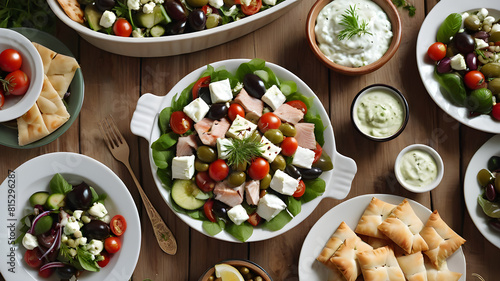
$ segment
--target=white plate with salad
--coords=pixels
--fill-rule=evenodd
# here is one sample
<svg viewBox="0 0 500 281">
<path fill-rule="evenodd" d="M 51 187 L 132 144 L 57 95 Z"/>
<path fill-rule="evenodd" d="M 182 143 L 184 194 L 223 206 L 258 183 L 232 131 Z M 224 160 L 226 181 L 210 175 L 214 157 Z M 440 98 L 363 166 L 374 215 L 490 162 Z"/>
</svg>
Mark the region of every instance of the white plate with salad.
<svg viewBox="0 0 500 281">
<path fill-rule="evenodd" d="M 316 259 L 330 237 L 343 221 L 352 229 L 355 229 L 361 216 L 373 197 L 375 197 L 385 202 L 396 205 L 401 203 L 404 198 L 399 196 L 386 194 L 367 194 L 352 198 L 336 206 L 322 216 L 311 229 L 305 239 L 302 247 L 299 259 L 299 279 L 311 281 L 331 280 L 330 275 L 331 270 L 317 260 Z M 461 273 L 462 275 L 459 281 L 466 280 L 466 263 L 462 248 L 460 248 L 447 259 L 447 264 L 450 271 Z M 418 217 L 425 223 L 429 217 L 431 213 L 429 209 L 417 202 L 410 199 L 407 199 Z"/>
<path fill-rule="evenodd" d="M 477 178 L 478 172 L 483 169 L 487 169 L 488 165 L 488 160 L 493 156 L 500 156 L 500 135 L 496 135 L 483 144 L 474 155 L 469 162 L 464 179 L 464 196 L 467 209 L 472 220 L 482 235 L 491 243 L 500 249 L 500 233 L 491 227 L 490 227 L 488 222 L 490 219 L 486 216 L 478 202 L 478 198 L 483 192 L 483 190 L 479 184 Z"/>
<path fill-rule="evenodd" d="M 127 280 L 131 277 L 139 256 L 141 241 L 141 231 L 139 217 L 132 197 L 123 182 L 106 166 L 87 156 L 73 153 L 58 152 L 43 155 L 30 160 L 9 173 L 0 189 L 4 209 L 0 214 L 0 219 L 8 231 L 2 232 L 0 250 L 3 254 L 0 270 L 6 281 L 25 280 L 59 280 L 57 271 L 49 274 L 50 268 L 40 275 L 40 266 L 45 266 L 50 263 L 45 260 L 49 258 L 54 266 L 53 271 L 68 269 L 67 274 L 76 272 L 68 266 L 64 267 L 57 256 L 70 253 L 69 248 L 74 248 L 74 261 L 78 261 L 79 265 L 68 260 L 67 264 L 87 268 L 99 266 L 101 270 L 94 272 L 82 271 L 77 280 Z M 105 262 L 98 263 L 97 258 L 105 255 L 104 251 L 105 245 L 93 240 L 100 240 L 87 226 L 91 224 L 102 229 L 102 224 L 113 225 L 96 219 L 94 212 L 78 206 L 83 212 L 78 216 L 68 202 L 77 202 L 70 199 L 69 193 L 82 183 L 87 183 L 86 192 L 90 191 L 93 205 L 103 204 L 110 218 L 116 215 L 122 215 L 126 222 L 126 226 L 119 237 L 108 231 L 106 237 L 114 237 L 115 246 L 121 244 L 120 249 L 115 253 L 109 248 L 110 253 Z M 22 239 L 17 245 L 12 243 L 23 234 L 23 222 L 29 222 L 33 227 L 29 230 L 36 238 L 30 241 Z M 40 250 L 37 254 L 49 252 L 41 261 L 26 253 L 34 253 Z M 80 236 L 75 233 L 79 230 L 68 231 L 71 227 L 75 227 L 81 221 Z M 68 239 L 76 240 L 77 235 L 81 238 L 79 244 L 69 244 Z M 36 216 L 30 216 L 34 211 L 34 205 L 39 211 Z M 72 217 L 80 219 L 73 222 L 73 226 L 69 227 Z M 64 189 L 65 195 L 59 196 L 59 191 Z M 48 239 L 41 242 L 39 234 Z M 56 219 L 66 217 L 66 222 Z M 62 201 L 66 203 L 61 212 Z M 82 242 L 82 238 L 87 238 L 87 243 Z M 46 250 L 41 250 L 43 245 L 47 245 Z M 29 251 L 25 247 L 35 247 Z M 49 231 L 43 230 L 48 225 Z M 52 222 L 47 224 L 47 218 Z M 50 276 L 44 278 L 45 273 Z M 102 250 L 97 254 L 98 248 Z M 87 262 L 82 260 L 88 258 Z"/>
<path fill-rule="evenodd" d="M 309 87 L 291 72 L 277 65 L 258 59 L 235 59 L 216 62 L 193 71 L 176 84 L 167 95 L 162 97 L 149 94 L 141 96 L 131 122 L 131 129 L 133 133 L 147 139 L 154 149 L 150 149 L 150 162 L 155 181 L 162 196 L 172 210 L 191 227 L 200 232 L 218 239 L 235 242 L 247 242 L 265 240 L 279 235 L 293 228 L 305 219 L 325 197 L 341 199 L 346 197 L 357 168 L 353 160 L 339 154 L 336 149 L 333 131 L 327 113 L 319 100 Z M 240 96 L 243 88 L 252 93 L 243 82 L 247 76 L 259 77 L 264 87 L 262 90 L 267 92 L 270 88 L 283 90 L 287 103 L 293 100 L 302 100 L 308 111 L 293 122 L 297 132 L 307 121 L 316 123 L 316 131 L 312 137 L 322 146 L 323 153 L 318 154 L 319 158 L 331 157 L 332 170 L 325 169 L 308 180 L 311 171 L 316 167 L 316 163 L 325 163 L 329 161 L 319 160 L 312 165 L 313 159 L 308 160 L 314 148 L 302 150 L 304 157 L 297 157 L 309 163 L 301 175 L 307 185 L 302 195 L 295 193 L 302 186 L 297 177 L 291 177 L 289 171 L 283 172 L 278 168 L 280 161 L 268 159 L 269 155 L 255 155 L 248 159 L 248 167 L 240 170 L 233 165 L 230 159 L 220 159 L 215 137 L 212 144 L 206 145 L 202 142 L 207 140 L 204 132 L 201 140 L 199 130 L 207 121 L 219 124 L 228 123 L 220 138 L 228 142 L 233 149 L 236 142 L 233 132 L 237 123 L 242 122 L 255 134 L 259 132 L 256 142 L 261 143 L 265 151 L 273 151 L 276 158 L 285 161 L 286 167 L 301 165 L 293 161 L 293 157 L 285 156 L 290 153 L 277 148 L 284 147 L 284 143 L 278 144 L 283 136 L 281 129 L 270 129 L 275 125 L 270 125 L 269 129 L 279 135 L 277 145 L 271 145 L 273 137 L 266 133 L 262 134 L 261 127 L 244 118 L 252 119 L 248 108 L 242 109 L 244 117 L 229 114 L 217 121 L 212 121 L 203 114 L 194 117 L 199 122 L 194 122 L 194 128 L 190 128 L 184 137 L 191 135 L 200 146 L 189 154 L 197 154 L 188 157 L 194 158 L 196 168 L 186 175 L 183 183 L 187 185 L 191 182 L 190 192 L 184 191 L 184 197 L 193 197 L 193 194 L 201 194 L 197 201 L 193 199 L 197 206 L 189 206 L 190 212 L 179 207 L 179 197 L 176 191 L 176 182 L 183 181 L 173 178 L 178 178 L 178 164 L 172 164 L 174 155 L 179 155 L 175 146 L 170 147 L 170 156 L 157 149 L 157 145 L 168 146 L 165 142 L 155 143 L 158 139 L 169 140 L 171 132 L 168 125 L 174 119 L 175 111 L 191 112 L 185 108 L 191 107 L 192 103 L 199 103 L 208 90 L 215 83 L 220 86 L 227 79 L 231 81 L 228 86 L 234 94 L 229 94 L 228 113 L 234 104 L 241 105 Z M 253 120 L 259 124 L 269 112 L 278 114 L 279 110 L 275 110 L 267 104 L 274 101 L 261 102 L 259 98 L 248 96 L 266 109 L 259 108 L 259 113 L 267 113 Z M 216 153 L 216 157 L 205 164 L 198 154 L 203 146 L 211 146 Z M 216 188 L 205 189 L 197 177 L 202 173 L 207 163 L 209 176 Z M 246 194 L 255 194 L 249 185 L 244 193 L 242 186 L 253 181 L 258 182 L 256 198 L 251 204 Z M 227 164 L 221 178 L 214 177 L 217 172 L 212 173 L 212 166 L 225 160 Z M 221 214 L 213 207 L 205 206 L 209 200 L 222 201 L 227 204 Z M 232 197 L 236 202 L 228 201 L 221 191 L 227 191 L 234 194 L 235 189 L 241 197 Z M 253 159 L 264 158 L 264 162 L 272 164 L 263 164 L 264 171 L 255 168 Z M 210 86 L 206 85 L 205 93 L 200 90 L 203 77 L 210 77 Z M 199 96 L 192 102 L 193 84 L 197 92 Z M 238 182 L 238 177 L 231 178 L 233 174 L 239 172 L 243 179 Z M 267 195 L 259 194 L 259 187 L 266 190 Z M 271 208 L 271 201 L 282 207 Z M 267 203 L 261 202 L 260 195 L 266 197 Z M 206 212 L 205 207 L 210 210 L 214 210 L 215 215 Z M 225 215 L 228 210 L 232 213 L 229 220 Z M 253 221 L 255 212 L 261 220 Z M 269 166 L 281 171 L 273 173 Z M 258 176 L 260 172 L 270 183 Z M 170 120 L 165 121 L 165 116 L 173 116 Z M 228 154 L 235 155 L 237 148 Z M 206 105 L 207 110 L 216 107 Z M 209 95 L 207 102 L 214 99 Z M 164 128 L 161 132 L 158 123 Z M 220 225 L 222 220 L 228 223 Z M 192 112 L 200 112 L 199 108 Z M 283 124 L 291 124 L 283 120 Z M 208 134 L 215 132 L 213 128 Z M 248 131 L 245 126 L 242 131 Z M 180 137 L 174 133 L 174 138 Z M 222 96 L 218 92 L 215 96 Z M 185 196 L 188 192 L 192 196 Z M 296 138 L 301 139 L 297 133 Z M 213 112 L 206 115 L 211 116 Z"/>
<path fill-rule="evenodd" d="M 421 27 L 417 40 L 416 52 L 417 64 L 421 79 L 427 91 L 431 97 L 442 110 L 461 123 L 472 128 L 486 132 L 493 133 L 500 133 L 500 122 L 495 120 L 489 115 L 483 115 L 472 117 L 469 116 L 469 112 L 465 107 L 459 106 L 452 102 L 443 94 L 439 84 L 434 75 L 435 64 L 427 56 L 427 50 L 432 44 L 436 42 L 436 35 L 439 28 L 448 15 L 455 13 L 461 14 L 465 12 L 473 11 L 477 11 L 482 8 L 485 8 L 498 19 L 500 12 L 498 9 L 498 2 L 494 0 L 462 1 L 448 0 L 443 0 L 438 2 L 425 19 Z"/>
</svg>

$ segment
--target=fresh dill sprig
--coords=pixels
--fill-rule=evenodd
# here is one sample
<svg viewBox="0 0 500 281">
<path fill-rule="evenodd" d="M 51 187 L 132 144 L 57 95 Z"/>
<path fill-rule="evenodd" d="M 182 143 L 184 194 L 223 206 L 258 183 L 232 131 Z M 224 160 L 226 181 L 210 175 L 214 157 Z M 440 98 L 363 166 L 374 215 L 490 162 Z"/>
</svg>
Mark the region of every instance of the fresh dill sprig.
<svg viewBox="0 0 500 281">
<path fill-rule="evenodd" d="M 230 166 L 236 166 L 241 165 L 245 163 L 250 163 L 251 159 L 262 155 L 262 148 L 263 144 L 252 137 L 248 137 L 241 140 L 239 139 L 230 139 L 231 143 L 230 145 L 228 144 L 224 145 L 224 147 L 227 151 L 228 155 L 227 161 Z"/>
<path fill-rule="evenodd" d="M 349 39 L 355 35 L 359 35 L 368 34 L 373 35 L 367 29 L 368 23 L 363 19 L 360 24 L 359 17 L 356 11 L 356 5 L 350 7 L 342 15 L 342 20 L 339 24 L 345 28 L 339 33 L 338 38 L 340 40 Z"/>
</svg>

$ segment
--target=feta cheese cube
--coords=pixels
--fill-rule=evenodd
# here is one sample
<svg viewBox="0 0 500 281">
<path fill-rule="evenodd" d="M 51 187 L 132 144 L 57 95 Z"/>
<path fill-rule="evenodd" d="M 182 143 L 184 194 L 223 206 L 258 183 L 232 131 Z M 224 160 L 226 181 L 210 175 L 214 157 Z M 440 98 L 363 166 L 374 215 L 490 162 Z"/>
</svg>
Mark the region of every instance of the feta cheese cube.
<svg viewBox="0 0 500 281">
<path fill-rule="evenodd" d="M 87 243 L 87 249 L 91 254 L 95 255 L 99 255 L 103 249 L 103 242 L 99 240 L 93 239 L 92 239 L 88 245 Z"/>
<path fill-rule="evenodd" d="M 132 37 L 139 38 L 143 38 L 144 36 L 144 34 L 141 28 L 135 28 L 132 32 Z"/>
<path fill-rule="evenodd" d="M 80 220 L 83 212 L 82 210 L 75 210 L 73 213 L 73 218 L 74 216 L 76 220 Z"/>
<path fill-rule="evenodd" d="M 101 217 L 98 219 L 107 224 L 109 224 L 111 220 L 111 216 L 110 218 L 109 214 L 108 214 L 103 217 Z"/>
<path fill-rule="evenodd" d="M 480 20 L 484 20 L 488 15 L 488 10 L 485 8 L 481 8 L 477 14 L 477 15 Z"/>
<path fill-rule="evenodd" d="M 269 221 L 277 215 L 283 210 L 286 208 L 286 204 L 277 196 L 272 194 L 266 194 L 259 200 L 256 212 L 262 218 L 268 221 Z"/>
<path fill-rule="evenodd" d="M 276 0 L 263 0 L 263 1 L 265 4 L 273 6 L 276 5 Z"/>
<path fill-rule="evenodd" d="M 209 86 L 210 94 L 212 102 L 212 103 L 227 102 L 233 99 L 233 96 L 229 79 L 219 81 L 210 83 Z"/>
<path fill-rule="evenodd" d="M 75 222 L 68 222 L 64 228 L 64 234 L 67 235 L 71 235 L 77 231 L 81 230 L 80 229 L 80 226 L 78 222 L 74 221 Z"/>
<path fill-rule="evenodd" d="M 497 23 L 493 25 L 492 26 L 490 33 L 492 33 L 500 31 L 500 24 Z"/>
<path fill-rule="evenodd" d="M 218 138 L 217 140 L 217 144 L 218 158 L 221 159 L 226 159 L 229 157 L 228 154 L 229 150 L 225 147 L 228 145 L 232 145 L 232 143 L 229 139 L 225 138 Z"/>
<path fill-rule="evenodd" d="M 107 28 L 111 27 L 114 23 L 116 20 L 116 15 L 111 11 L 105 11 L 102 15 L 99 23 L 102 27 Z"/>
<path fill-rule="evenodd" d="M 293 195 L 295 192 L 299 184 L 299 180 L 296 179 L 290 176 L 284 172 L 280 170 L 276 170 L 276 171 L 271 181 L 270 186 L 272 189 L 282 194 L 287 195 Z"/>
<path fill-rule="evenodd" d="M 491 26 L 495 21 L 495 18 L 491 16 L 486 16 L 488 17 L 485 17 L 483 21 L 483 25 L 487 25 Z"/>
<path fill-rule="evenodd" d="M 75 240 L 75 244 L 78 246 L 79 245 L 86 245 L 87 243 L 87 237 L 80 237 L 82 238 L 78 238 Z"/>
<path fill-rule="evenodd" d="M 151 2 L 150 2 L 146 4 L 144 4 L 143 8 L 143 12 L 144 14 L 148 14 L 153 13 L 153 11 L 156 5 L 152 0 Z"/>
<path fill-rule="evenodd" d="M 250 5 L 252 0 L 241 0 L 241 4 L 245 6 L 249 6 Z"/>
<path fill-rule="evenodd" d="M 458 54 L 453 57 L 452 57 L 450 62 L 451 64 L 451 68 L 457 70 L 464 70 L 467 68 L 465 60 L 462 54 Z"/>
<path fill-rule="evenodd" d="M 314 160 L 315 154 L 315 152 L 309 149 L 298 146 L 296 151 L 293 157 L 292 165 L 302 168 L 310 169 L 312 166 Z"/>
<path fill-rule="evenodd" d="M 262 100 L 274 110 L 275 110 L 280 106 L 286 101 L 286 97 L 276 85 L 273 85 L 273 86 L 268 89 L 267 89 L 266 93 L 262 96 Z"/>
<path fill-rule="evenodd" d="M 224 1 L 222 0 L 209 0 L 209 5 L 217 9 L 221 8 L 224 4 Z"/>
<path fill-rule="evenodd" d="M 195 160 L 195 155 L 190 155 L 192 156 L 186 156 L 174 157 L 172 161 L 172 178 L 175 179 L 191 179 L 193 176 L 195 172 L 194 164 Z"/>
<path fill-rule="evenodd" d="M 184 107 L 183 112 L 189 117 L 196 123 L 202 120 L 208 112 L 210 108 L 209 107 L 203 99 L 199 98 L 197 98 L 190 103 L 186 106 Z"/>
<path fill-rule="evenodd" d="M 476 47 L 478 49 L 484 49 L 489 47 L 489 44 L 487 43 L 482 39 L 474 38 Z"/>
<path fill-rule="evenodd" d="M 281 152 L 281 148 L 280 147 L 275 145 L 264 136 L 262 136 L 260 142 L 263 146 L 261 148 L 262 157 L 263 157 L 270 162 L 270 163 L 274 161 L 277 155 Z"/>
<path fill-rule="evenodd" d="M 28 250 L 32 250 L 37 247 L 39 246 L 36 236 L 33 235 L 29 233 L 26 233 L 22 240 L 22 243 L 24 247 Z"/>
<path fill-rule="evenodd" d="M 99 202 L 95 202 L 92 207 L 88 210 L 89 214 L 95 217 L 99 218 L 103 217 L 108 214 L 108 212 L 103 204 Z"/>
<path fill-rule="evenodd" d="M 256 130 L 257 126 L 257 125 L 251 122 L 243 117 L 237 115 L 228 131 L 226 135 L 230 137 L 240 139 L 244 139 L 248 137 Z"/>
<path fill-rule="evenodd" d="M 249 219 L 249 217 L 246 211 L 242 205 L 241 204 L 233 207 L 228 211 L 227 212 L 228 217 L 232 220 L 231 221 L 237 225 L 239 225 Z"/>
<path fill-rule="evenodd" d="M 469 13 L 468 12 L 464 12 L 463 14 L 462 12 L 462 21 L 466 21 L 465 20 L 469 15 Z"/>
<path fill-rule="evenodd" d="M 140 0 L 127 0 L 127 7 L 131 10 L 139 10 L 140 8 L 140 4 L 141 4 Z"/>
</svg>

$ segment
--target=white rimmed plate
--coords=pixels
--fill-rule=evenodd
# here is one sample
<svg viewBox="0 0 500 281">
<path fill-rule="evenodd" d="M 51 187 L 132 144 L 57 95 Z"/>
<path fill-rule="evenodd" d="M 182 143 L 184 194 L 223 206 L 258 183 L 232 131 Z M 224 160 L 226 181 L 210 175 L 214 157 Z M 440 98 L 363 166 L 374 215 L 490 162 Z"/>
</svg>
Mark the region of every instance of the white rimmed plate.
<svg viewBox="0 0 500 281">
<path fill-rule="evenodd" d="M 0 187 L 0 204 L 5 207 L 0 210 L 0 225 L 5 231 L 0 232 L 0 271 L 6 281 L 26 281 L 59 280 L 55 274 L 47 279 L 38 277 L 38 271 L 27 266 L 23 259 L 25 251 L 24 247 L 9 244 L 20 235 L 18 230 L 19 224 L 19 219 L 30 212 L 29 198 L 35 191 L 49 191 L 48 185 L 54 174 L 59 173 L 70 183 L 75 184 L 85 181 L 94 188 L 99 194 L 106 193 L 108 197 L 105 202 L 106 207 L 111 215 L 120 214 L 125 217 L 127 224 L 127 230 L 120 238 L 122 242 L 122 247 L 119 252 L 112 256 L 109 264 L 97 273 L 86 272 L 77 279 L 84 281 L 99 281 L 103 280 L 114 281 L 129 280 L 135 268 L 139 256 L 141 241 L 141 228 L 138 214 L 134 201 L 125 185 L 114 172 L 101 163 L 87 156 L 74 153 L 59 152 L 44 155 L 31 159 L 13 171 Z M 10 229 L 10 225 L 15 225 Z"/>
<path fill-rule="evenodd" d="M 427 91 L 431 97 L 440 108 L 459 122 L 465 125 L 478 130 L 493 133 L 500 133 L 500 122 L 495 120 L 490 115 L 483 115 L 471 118 L 470 119 L 468 110 L 464 107 L 458 106 L 450 102 L 442 93 L 439 84 L 434 77 L 434 63 L 427 59 L 427 51 L 430 45 L 435 42 L 438 28 L 449 14 L 454 13 L 461 13 L 482 8 L 488 9 L 497 19 L 500 15 L 500 8 L 498 0 L 480 0 L 470 1 L 440 0 L 430 12 L 425 19 L 418 34 L 416 50 L 417 66 L 423 83 Z"/>
<path fill-rule="evenodd" d="M 343 220 L 350 228 L 354 230 L 361 216 L 373 197 L 376 197 L 381 200 L 396 205 L 402 202 L 404 198 L 399 196 L 384 194 L 368 194 L 352 198 L 336 206 L 322 216 L 311 229 L 303 243 L 299 259 L 299 279 L 305 281 L 320 281 L 331 280 L 330 270 L 316 259 L 330 237 L 338 227 Z M 459 281 L 466 281 L 466 263 L 462 248 L 459 248 L 452 256 L 447 259 L 447 263 L 449 270 L 463 274 Z M 424 224 L 427 220 L 431 213 L 429 209 L 419 203 L 412 200 L 408 199 L 412 208 Z"/>
<path fill-rule="evenodd" d="M 477 200 L 478 196 L 483 192 L 477 181 L 477 173 L 482 169 L 486 169 L 488 160 L 492 156 L 500 156 L 500 135 L 496 135 L 483 144 L 474 155 L 469 162 L 464 179 L 464 196 L 467 209 L 472 220 L 480 232 L 487 240 L 498 248 L 500 248 L 500 233 L 489 227 L 488 222 L 489 218 L 485 215 Z"/>
</svg>

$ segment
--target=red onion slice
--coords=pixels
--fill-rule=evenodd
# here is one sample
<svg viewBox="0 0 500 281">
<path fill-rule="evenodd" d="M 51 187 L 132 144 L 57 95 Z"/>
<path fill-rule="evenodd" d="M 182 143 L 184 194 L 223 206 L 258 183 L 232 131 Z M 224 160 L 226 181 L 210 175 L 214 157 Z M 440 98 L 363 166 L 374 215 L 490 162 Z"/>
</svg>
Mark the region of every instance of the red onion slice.
<svg viewBox="0 0 500 281">
<path fill-rule="evenodd" d="M 62 229 L 63 228 L 59 228 L 55 238 L 54 243 L 52 243 L 51 247 L 44 253 L 40 259 L 44 258 L 49 253 L 54 249 L 54 248 L 59 249 L 61 239 Z"/>
<path fill-rule="evenodd" d="M 48 263 L 44 265 L 40 268 L 40 272 L 41 271 L 51 268 L 64 267 L 65 265 L 64 263 L 60 262 L 51 262 L 49 263 Z"/>
</svg>

